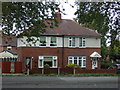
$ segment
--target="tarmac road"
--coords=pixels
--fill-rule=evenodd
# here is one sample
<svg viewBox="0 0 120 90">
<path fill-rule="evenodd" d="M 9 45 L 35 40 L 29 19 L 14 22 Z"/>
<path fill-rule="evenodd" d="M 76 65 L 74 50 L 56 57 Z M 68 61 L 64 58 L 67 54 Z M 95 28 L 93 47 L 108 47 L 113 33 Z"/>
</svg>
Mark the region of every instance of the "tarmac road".
<svg viewBox="0 0 120 90">
<path fill-rule="evenodd" d="M 118 81 L 118 77 L 50 77 L 34 76 L 8 76 L 10 77 L 6 76 L 3 76 L 2 79 L 2 87 L 5 88 L 118 88 L 119 84 Z"/>
</svg>

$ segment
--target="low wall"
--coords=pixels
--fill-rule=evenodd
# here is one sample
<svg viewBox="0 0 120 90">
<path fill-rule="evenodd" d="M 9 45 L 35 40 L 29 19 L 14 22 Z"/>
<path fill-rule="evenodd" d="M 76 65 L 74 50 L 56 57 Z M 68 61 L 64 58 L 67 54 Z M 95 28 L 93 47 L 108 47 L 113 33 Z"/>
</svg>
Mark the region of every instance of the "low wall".
<svg viewBox="0 0 120 90">
<path fill-rule="evenodd" d="M 30 70 L 30 74 L 59 74 L 57 73 L 62 74 L 75 74 L 88 73 L 107 73 L 116 74 L 117 70 L 116 72 L 116 69 L 86 69 L 74 68 L 76 69 L 72 68 L 58 68 L 60 69 L 56 68 L 51 68 L 45 69 L 39 68 L 41 69 L 34 69 Z"/>
<path fill-rule="evenodd" d="M 7 61 L 1 61 L 2 63 L 2 73 L 11 73 L 10 71 L 11 71 L 11 62 Z M 20 62 L 14 62 L 14 72 L 11 72 L 13 73 L 22 73 L 22 63 Z"/>
</svg>

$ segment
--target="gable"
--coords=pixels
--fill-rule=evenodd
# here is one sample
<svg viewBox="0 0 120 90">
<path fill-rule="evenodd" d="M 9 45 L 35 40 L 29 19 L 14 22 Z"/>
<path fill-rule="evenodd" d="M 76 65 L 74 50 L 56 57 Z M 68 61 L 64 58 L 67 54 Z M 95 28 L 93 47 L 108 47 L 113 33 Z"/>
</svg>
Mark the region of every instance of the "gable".
<svg viewBox="0 0 120 90">
<path fill-rule="evenodd" d="M 101 55 L 99 53 L 95 52 L 94 52 L 89 56 L 92 57 L 96 57 L 101 58 Z"/>
<path fill-rule="evenodd" d="M 18 56 L 14 54 L 7 51 L 4 51 L 0 53 L 0 57 L 16 57 Z"/>
</svg>

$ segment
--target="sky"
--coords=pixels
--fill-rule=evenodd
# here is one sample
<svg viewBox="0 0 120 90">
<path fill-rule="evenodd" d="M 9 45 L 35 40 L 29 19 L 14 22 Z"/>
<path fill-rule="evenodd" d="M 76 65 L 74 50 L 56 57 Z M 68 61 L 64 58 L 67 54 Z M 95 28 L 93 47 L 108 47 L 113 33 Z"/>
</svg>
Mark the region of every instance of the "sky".
<svg viewBox="0 0 120 90">
<path fill-rule="evenodd" d="M 62 19 L 69 19 L 74 20 L 72 19 L 76 17 L 74 14 L 77 9 L 78 8 L 74 5 L 74 1 L 76 0 L 60 0 L 63 1 L 67 1 L 69 3 L 63 3 L 60 5 L 60 9 L 64 8 L 65 10 L 66 11 L 62 11 L 67 15 L 61 14 L 62 15 Z M 74 6 L 74 8 L 71 7 L 70 4 Z"/>
</svg>

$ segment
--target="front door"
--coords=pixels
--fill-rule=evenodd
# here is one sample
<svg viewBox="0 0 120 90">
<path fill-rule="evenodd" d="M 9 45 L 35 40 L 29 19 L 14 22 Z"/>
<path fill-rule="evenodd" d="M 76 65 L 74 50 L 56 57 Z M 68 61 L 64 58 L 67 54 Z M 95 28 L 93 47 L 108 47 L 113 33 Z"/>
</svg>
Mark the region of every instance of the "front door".
<svg viewBox="0 0 120 90">
<path fill-rule="evenodd" d="M 92 69 L 98 68 L 97 67 L 97 60 L 98 59 L 94 58 L 92 60 Z"/>
</svg>

